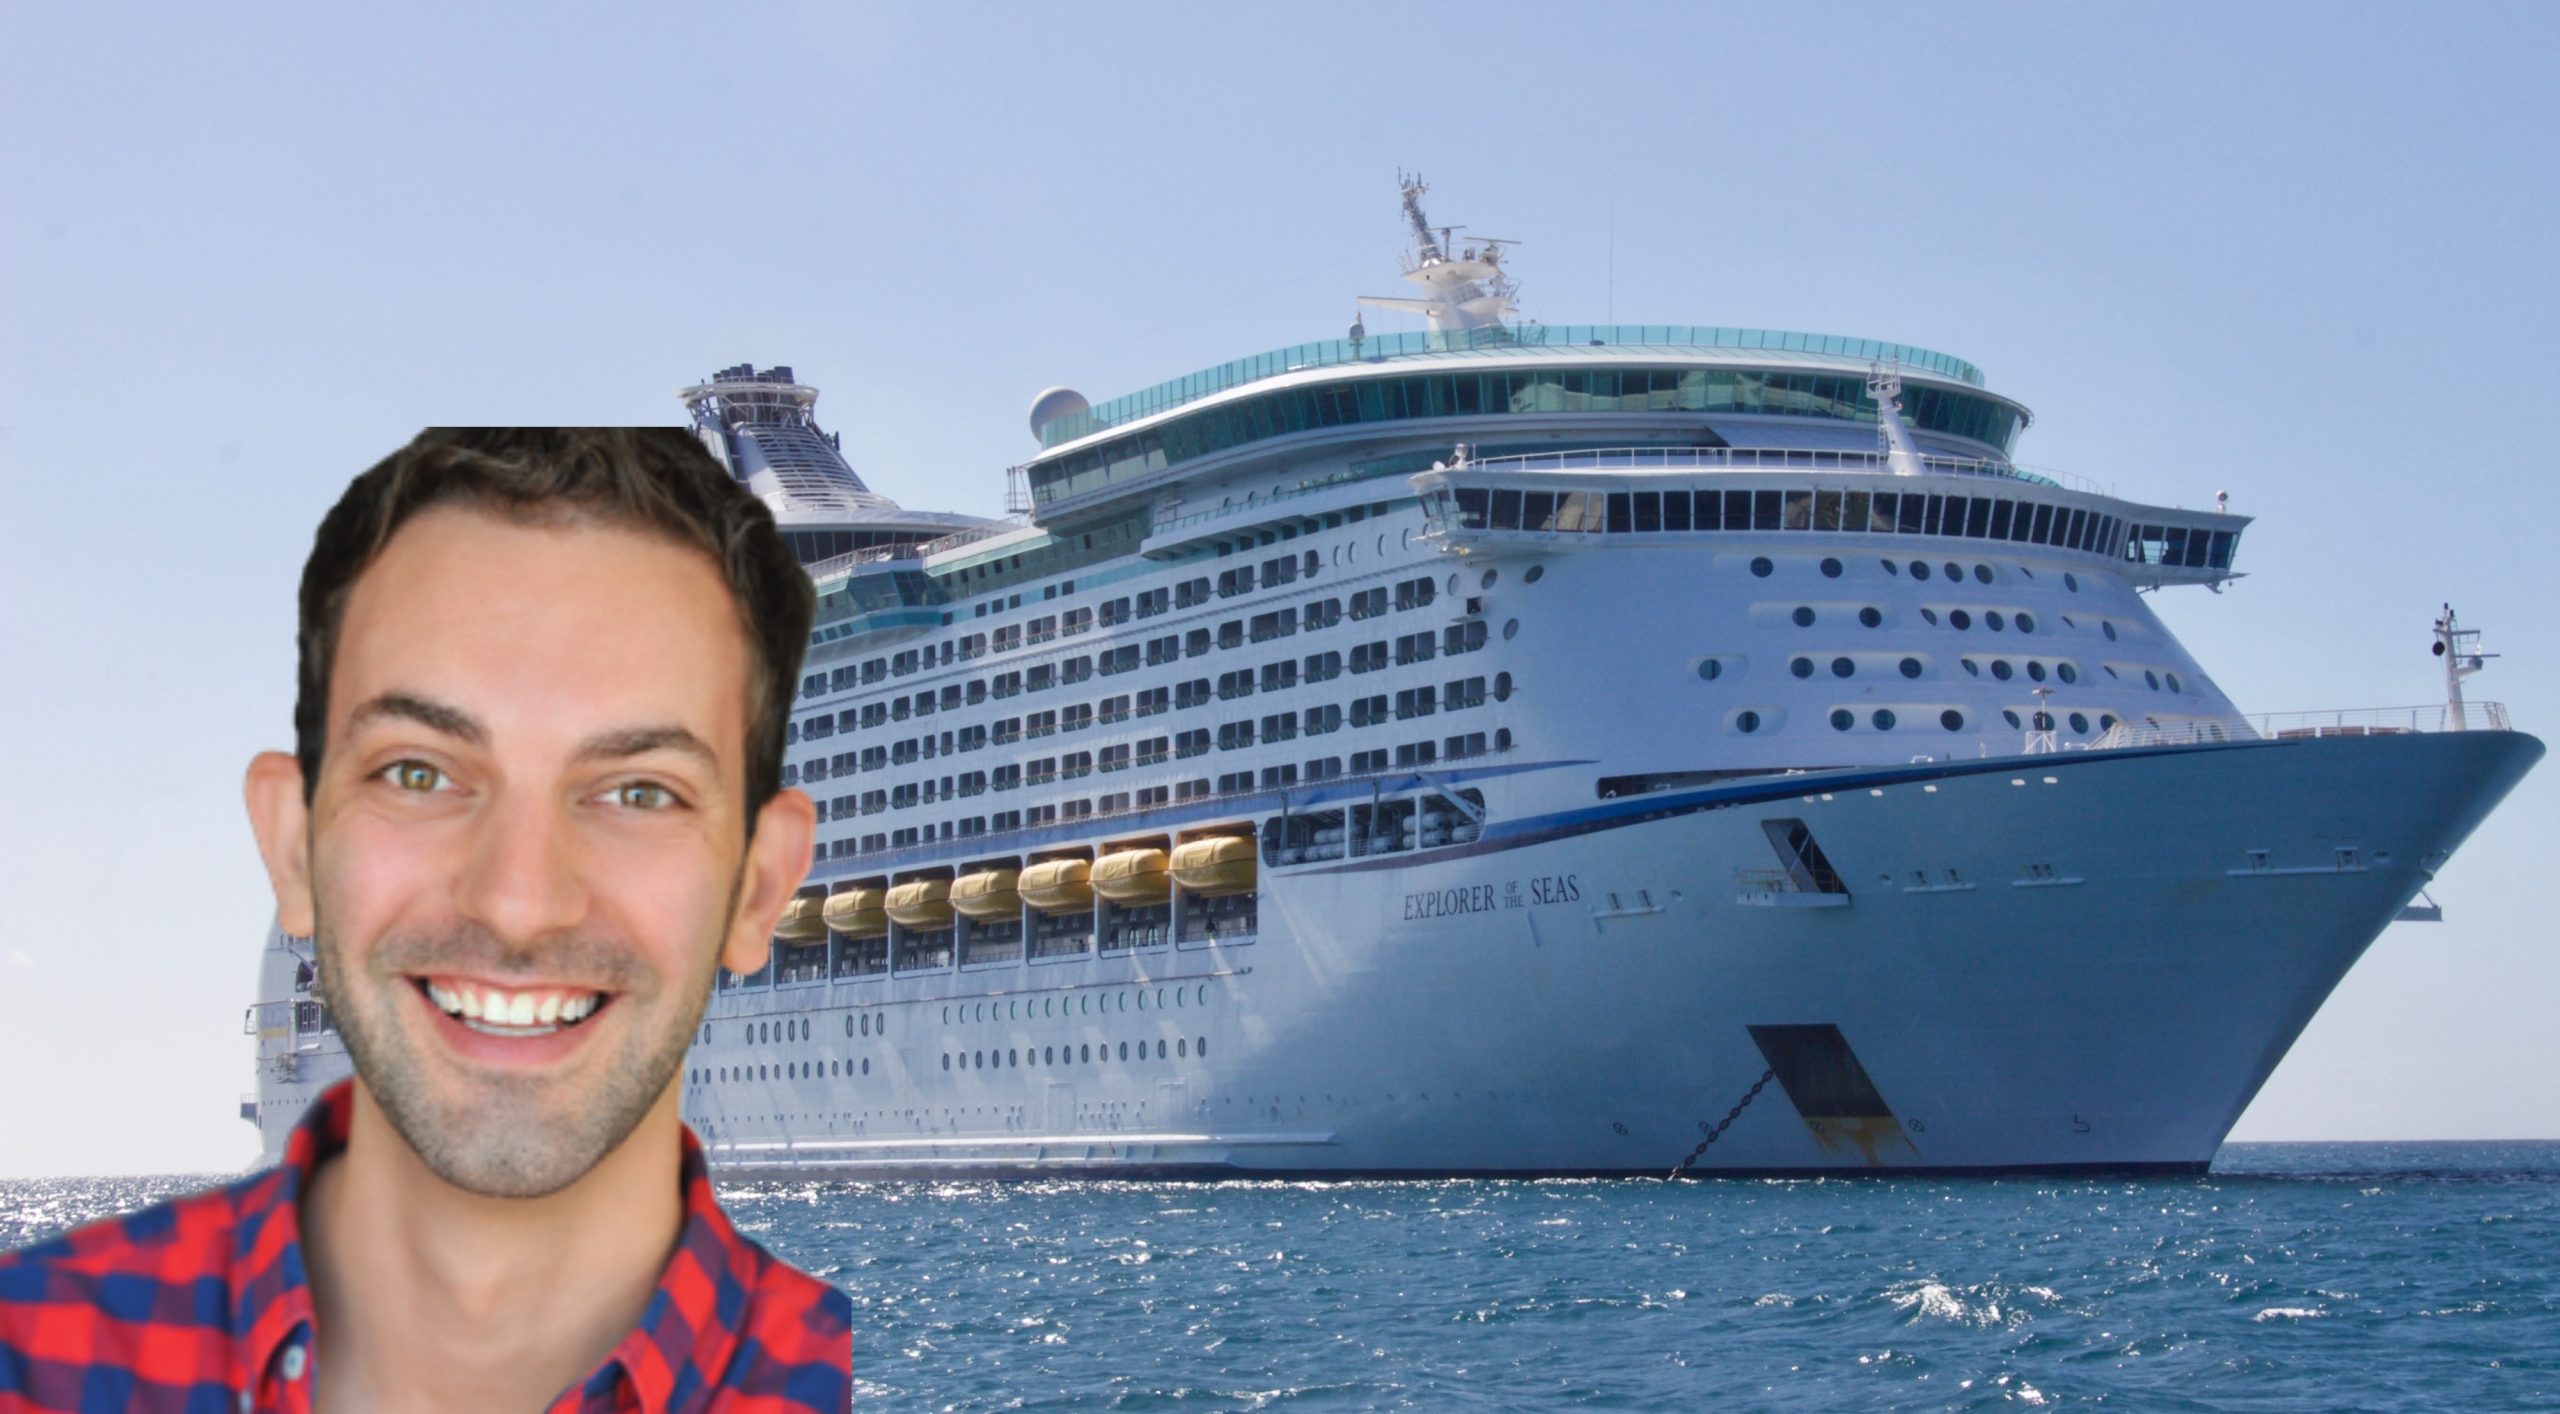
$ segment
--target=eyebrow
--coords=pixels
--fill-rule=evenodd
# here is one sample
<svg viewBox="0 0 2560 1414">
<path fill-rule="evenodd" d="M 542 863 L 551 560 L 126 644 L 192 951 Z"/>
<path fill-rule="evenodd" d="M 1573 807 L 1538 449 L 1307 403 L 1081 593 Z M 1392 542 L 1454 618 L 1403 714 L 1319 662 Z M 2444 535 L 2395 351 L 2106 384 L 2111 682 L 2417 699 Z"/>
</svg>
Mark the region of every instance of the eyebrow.
<svg viewBox="0 0 2560 1414">
<path fill-rule="evenodd" d="M 475 747 L 487 747 L 490 735 L 482 723 L 462 709 L 411 693 L 394 691 L 381 694 L 356 707 L 350 714 L 345 730 L 350 735 L 378 720 L 387 718 L 412 722 Z M 657 725 L 609 730 L 589 737 L 579 745 L 573 759 L 582 762 L 620 760 L 669 750 L 692 757 L 716 773 L 720 765 L 718 755 L 694 733 L 679 725 Z"/>
</svg>

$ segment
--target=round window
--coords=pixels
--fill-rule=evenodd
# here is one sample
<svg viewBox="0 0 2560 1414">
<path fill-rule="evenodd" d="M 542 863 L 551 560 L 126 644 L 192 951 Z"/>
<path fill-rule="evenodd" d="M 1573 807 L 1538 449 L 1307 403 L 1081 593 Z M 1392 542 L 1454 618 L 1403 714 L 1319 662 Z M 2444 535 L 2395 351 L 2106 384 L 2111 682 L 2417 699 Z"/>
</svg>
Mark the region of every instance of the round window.
<svg viewBox="0 0 2560 1414">
<path fill-rule="evenodd" d="M 1507 671 L 1496 674 L 1494 686 L 1494 696 L 1496 701 L 1506 701 L 1512 690 L 1512 677 Z"/>
<path fill-rule="evenodd" d="M 1713 681 L 1720 677 L 1723 670 L 1720 660 L 1713 658 L 1708 658 L 1700 662 L 1697 667 L 1697 675 L 1704 681 Z"/>
<path fill-rule="evenodd" d="M 2047 671 L 2041 662 L 2029 661 L 2026 666 L 2027 674 L 2032 681 L 2041 682 L 2047 678 Z"/>
<path fill-rule="evenodd" d="M 2102 633 L 2108 640 L 2113 641 L 2118 638 L 2118 633 L 2112 622 L 2102 621 Z"/>
<path fill-rule="evenodd" d="M 1526 569 L 1523 576 L 1523 584 L 1533 584 L 1538 582 L 1543 578 L 1544 568 L 1542 564 L 1533 564 Z"/>
<path fill-rule="evenodd" d="M 1756 577 L 1766 578 L 1772 574 L 1774 569 L 1773 562 L 1766 556 L 1754 558 L 1750 563 L 1750 572 Z"/>
<path fill-rule="evenodd" d="M 1991 671 L 1994 678 L 2001 681 L 2009 681 L 2013 675 L 2013 670 L 2008 660 L 1993 660 L 1991 664 Z"/>
<path fill-rule="evenodd" d="M 1845 732 L 1851 730 L 1855 721 L 1854 713 L 1848 709 L 1842 708 L 1833 710 L 1829 715 L 1830 724 L 1838 731 Z"/>
<path fill-rule="evenodd" d="M 1520 626 L 1519 619 L 1513 618 L 1506 621 L 1501 636 L 1507 641 L 1515 638 Z"/>
<path fill-rule="evenodd" d="M 1882 616 L 1880 610 L 1872 606 L 1868 606 L 1860 609 L 1858 617 L 1862 625 L 1871 628 L 1875 628 L 1881 626 Z"/>
<path fill-rule="evenodd" d="M 1933 608 L 1923 607 L 1920 611 L 1922 617 L 1926 623 L 1935 626 L 1939 621 L 1939 616 Z"/>
<path fill-rule="evenodd" d="M 1925 562 L 1915 561 L 1910 566 L 1911 576 L 1916 580 L 1925 581 L 1931 577 L 1931 569 Z"/>
<path fill-rule="evenodd" d="M 1489 568 L 1480 576 L 1480 589 L 1489 591 L 1497 583 L 1499 575 L 1498 570 Z"/>
<path fill-rule="evenodd" d="M 1994 578 L 1993 572 L 1987 564 L 1978 564 L 1974 568 L 1974 574 L 1977 581 L 1983 584 L 1989 584 L 1993 582 Z"/>
<path fill-rule="evenodd" d="M 1826 557 L 1820 563 L 1820 571 L 1827 578 L 1840 578 L 1844 568 L 1841 562 L 1835 558 Z"/>
<path fill-rule="evenodd" d="M 1885 571 L 1890 575 L 1898 575 L 1900 571 L 1899 564 L 1889 559 L 1881 559 L 1880 562 Z"/>
<path fill-rule="evenodd" d="M 2069 715 L 2068 720 L 2072 731 L 2076 734 L 2087 734 L 2089 730 L 2089 723 L 2084 713 L 2074 712 Z"/>
<path fill-rule="evenodd" d="M 1790 661 L 1790 672 L 1799 679 L 1808 678 L 1812 675 L 1815 666 L 1810 658 L 1799 656 Z"/>
<path fill-rule="evenodd" d="M 1968 630 L 1971 625 L 1971 617 L 1967 610 L 1956 609 L 1949 612 L 1948 619 L 1950 625 L 1959 631 Z"/>
<path fill-rule="evenodd" d="M 2015 615 L 2015 627 L 2021 633 L 2032 633 L 2035 629 L 2035 623 L 2031 615 L 2022 611 Z"/>
<path fill-rule="evenodd" d="M 1793 611 L 1792 620 L 1798 627 L 1810 627 L 1816 622 L 1816 612 L 1811 606 L 1800 606 Z"/>
<path fill-rule="evenodd" d="M 2056 674 L 2062 683 L 2069 684 L 2076 682 L 2078 674 L 2074 665 L 2066 662 L 2057 665 L 2055 669 Z"/>
<path fill-rule="evenodd" d="M 2074 573 L 2066 571 L 2063 577 L 2067 589 L 2072 592 L 2078 592 L 2079 587 Z"/>
<path fill-rule="evenodd" d="M 2005 627 L 2005 621 L 2003 616 L 1998 610 L 1985 611 L 1984 620 L 1987 628 L 1992 631 L 2002 631 Z"/>
<path fill-rule="evenodd" d="M 1916 679 L 1921 676 L 1923 669 L 1922 661 L 1914 657 L 1906 657 L 1900 660 L 1899 669 L 1902 675 L 1909 679 Z"/>
<path fill-rule="evenodd" d="M 1940 719 L 1942 727 L 1946 730 L 1951 732 L 1961 730 L 1964 725 L 1964 719 L 1962 713 L 1953 709 L 1949 709 L 1942 712 Z"/>
<path fill-rule="evenodd" d="M 1962 566 L 1953 562 L 1948 562 L 1944 567 L 1944 573 L 1950 581 L 1961 582 L 1965 576 Z"/>
<path fill-rule="evenodd" d="M 2144 675 L 2148 687 L 2152 690 L 2157 691 L 2160 685 L 2157 674 L 2151 670 L 2146 669 Z"/>
<path fill-rule="evenodd" d="M 1735 723 L 1736 729 L 1746 734 L 1756 732 L 1760 724 L 1760 715 L 1755 711 L 1747 709 L 1736 715 Z"/>
<path fill-rule="evenodd" d="M 845 1019 L 846 1035 L 850 1037 L 856 1035 L 855 1024 L 855 1018 L 849 1014 Z M 863 1020 L 863 1034 L 867 1034 L 867 1016 Z"/>
<path fill-rule="evenodd" d="M 2098 720 L 2098 726 L 2101 731 L 2110 730 L 2116 724 L 2118 719 L 2111 714 L 2102 714 Z"/>
<path fill-rule="evenodd" d="M 2055 727 L 2054 719 L 2049 712 L 2038 711 L 2034 718 L 2036 731 L 2052 731 Z"/>
<path fill-rule="evenodd" d="M 1855 671 L 1855 665 L 1852 659 L 1842 656 L 1832 660 L 1830 667 L 1834 676 L 1843 679 L 1851 677 Z"/>
<path fill-rule="evenodd" d="M 1897 719 L 1891 709 L 1875 709 L 1871 716 L 1871 722 L 1876 729 L 1882 731 L 1892 730 L 1896 724 Z"/>
<path fill-rule="evenodd" d="M 2166 675 L 2166 681 L 2170 691 L 2182 693 L 2183 689 L 2179 676 L 2173 672 Z"/>
<path fill-rule="evenodd" d="M 2014 709 L 2002 709 L 2002 716 L 2009 726 L 2016 728 L 2021 725 L 2021 719 Z"/>
</svg>

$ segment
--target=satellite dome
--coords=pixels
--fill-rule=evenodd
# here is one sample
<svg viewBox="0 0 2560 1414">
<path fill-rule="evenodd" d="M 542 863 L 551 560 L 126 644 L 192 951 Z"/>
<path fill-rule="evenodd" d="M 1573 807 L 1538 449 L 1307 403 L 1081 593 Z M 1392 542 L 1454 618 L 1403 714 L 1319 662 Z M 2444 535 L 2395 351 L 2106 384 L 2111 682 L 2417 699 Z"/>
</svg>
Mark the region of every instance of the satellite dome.
<svg viewBox="0 0 2560 1414">
<path fill-rule="evenodd" d="M 1036 397 L 1029 411 L 1029 424 L 1035 438 L 1039 436 L 1041 428 L 1051 421 L 1084 413 L 1090 410 L 1090 403 L 1083 395 L 1066 387 L 1050 387 Z"/>
</svg>

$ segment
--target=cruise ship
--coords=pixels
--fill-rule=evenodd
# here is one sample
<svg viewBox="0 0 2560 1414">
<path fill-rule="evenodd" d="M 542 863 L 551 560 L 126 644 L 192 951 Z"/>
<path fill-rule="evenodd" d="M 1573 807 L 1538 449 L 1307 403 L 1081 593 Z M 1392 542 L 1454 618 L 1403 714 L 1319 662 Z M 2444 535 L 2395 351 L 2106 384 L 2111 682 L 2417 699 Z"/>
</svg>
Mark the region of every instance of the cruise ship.
<svg viewBox="0 0 2560 1414">
<path fill-rule="evenodd" d="M 1497 1176 L 2199 1171 L 2322 1002 L 2389 922 L 2430 912 L 2423 886 L 2544 751 L 2460 687 L 2486 656 L 2448 613 L 2437 624 L 2446 700 L 2421 708 L 2249 717 L 2170 633 L 2149 597 L 2231 580 L 2248 517 L 2145 503 L 2012 458 L 2031 414 L 1961 358 L 1878 340 L 1719 327 L 1542 325 L 1518 317 L 1506 243 L 1429 224 L 1418 180 L 1404 189 L 1410 293 L 1361 303 L 1421 323 L 1249 356 L 1101 403 L 1052 388 L 1031 409 L 1037 451 L 1007 473 L 1005 518 L 904 510 L 863 483 L 789 367 L 734 366 L 680 394 L 704 446 L 772 507 L 820 595 L 791 730 L 786 779 L 818 803 L 817 858 L 761 972 L 721 978 L 682 1076 L 682 1111 L 720 1167 L 824 1176 Z M 312 981 L 311 941 L 270 931 L 246 1028 L 257 1038 L 257 1090 L 241 1102 L 272 1159 L 309 1100 L 349 1067 Z"/>
</svg>

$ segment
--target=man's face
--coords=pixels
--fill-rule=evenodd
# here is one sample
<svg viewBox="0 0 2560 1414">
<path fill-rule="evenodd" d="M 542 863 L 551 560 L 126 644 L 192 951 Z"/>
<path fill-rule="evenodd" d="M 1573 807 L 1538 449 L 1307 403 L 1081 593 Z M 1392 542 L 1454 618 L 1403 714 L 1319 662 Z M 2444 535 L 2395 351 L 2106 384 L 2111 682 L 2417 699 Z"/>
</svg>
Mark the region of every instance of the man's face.
<svg viewBox="0 0 2560 1414">
<path fill-rule="evenodd" d="M 699 551 L 638 533 L 586 524 L 527 527 L 464 509 L 436 508 L 409 521 L 352 587 L 329 688 L 327 748 L 308 823 L 309 890 L 326 994 L 364 1084 L 411 1148 L 447 1183 L 488 1196 L 540 1196 L 572 1184 L 665 1103 L 725 949 L 732 965 L 756 965 L 771 917 L 740 919 L 748 833 L 742 792 L 749 648 L 721 574 Z"/>
</svg>

